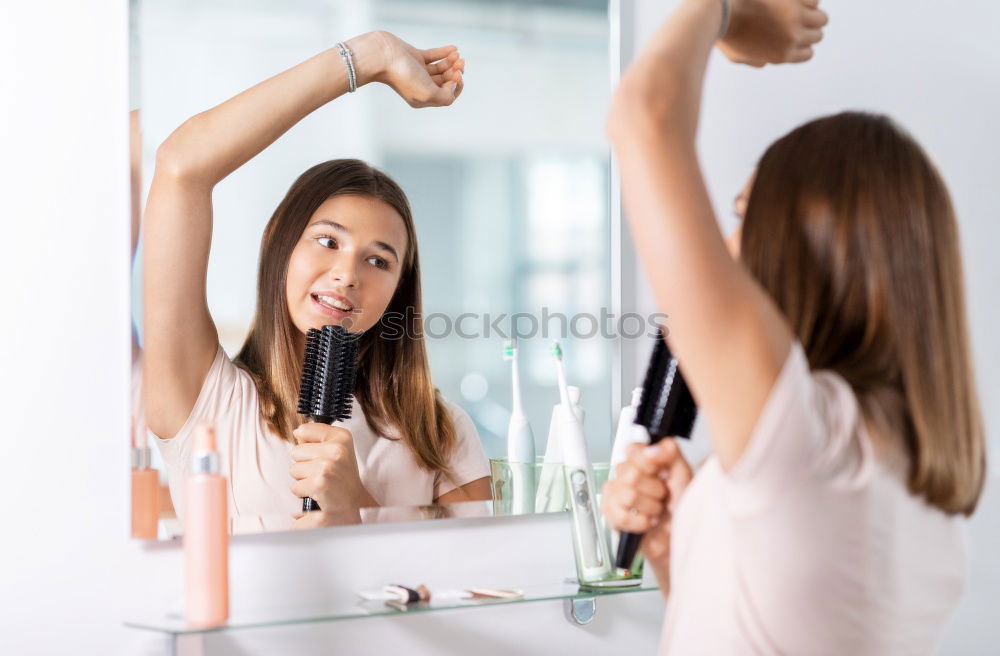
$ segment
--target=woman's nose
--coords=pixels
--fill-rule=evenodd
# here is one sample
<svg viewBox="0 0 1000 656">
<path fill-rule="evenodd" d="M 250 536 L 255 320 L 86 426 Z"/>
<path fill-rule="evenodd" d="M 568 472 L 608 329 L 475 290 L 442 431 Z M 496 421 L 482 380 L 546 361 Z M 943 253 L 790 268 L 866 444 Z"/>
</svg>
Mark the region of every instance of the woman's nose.
<svg viewBox="0 0 1000 656">
<path fill-rule="evenodd" d="M 352 257 L 345 257 L 340 259 L 330 270 L 329 275 L 332 280 L 337 282 L 346 287 L 356 287 L 358 282 L 357 266 Z"/>
</svg>

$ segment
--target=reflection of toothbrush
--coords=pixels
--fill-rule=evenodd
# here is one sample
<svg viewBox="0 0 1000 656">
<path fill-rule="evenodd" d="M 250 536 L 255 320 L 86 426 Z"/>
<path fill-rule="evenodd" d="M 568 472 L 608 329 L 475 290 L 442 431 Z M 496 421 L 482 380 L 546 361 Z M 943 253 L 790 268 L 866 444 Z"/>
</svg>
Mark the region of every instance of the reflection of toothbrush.
<svg viewBox="0 0 1000 656">
<path fill-rule="evenodd" d="M 512 393 L 513 397 L 512 410 L 507 439 L 507 452 L 511 473 L 511 511 L 516 514 L 534 513 L 535 489 L 534 471 L 535 455 L 534 437 L 528 420 L 523 410 L 519 378 L 517 341 L 514 339 L 507 342 L 504 349 L 504 359 L 512 362 Z"/>
<path fill-rule="evenodd" d="M 536 512 L 555 512 L 567 510 L 566 493 L 566 487 L 563 474 L 563 461 L 562 448 L 560 440 L 560 416 L 563 406 L 560 402 L 553 406 L 544 458 L 536 493 L 535 506 Z M 567 386 L 569 398 L 574 411 L 579 421 L 583 422 L 585 414 L 580 405 L 581 390 L 574 386 Z"/>
<path fill-rule="evenodd" d="M 553 340 L 551 352 L 556 361 L 556 366 L 558 382 L 558 388 L 560 396 L 560 402 L 565 408 L 570 409 L 572 405 L 569 392 L 562 360 L 562 352 L 561 347 L 558 341 Z"/>
<path fill-rule="evenodd" d="M 550 422 L 546 447 L 536 492 L 535 507 L 537 512 L 558 512 L 566 509 L 566 487 L 563 478 L 563 458 L 560 434 L 561 428 L 560 415 L 563 408 L 562 403 L 558 403 L 553 406 Z"/>
<path fill-rule="evenodd" d="M 563 511 L 567 508 L 566 487 L 563 472 L 564 460 L 561 433 L 562 420 L 560 416 L 564 408 L 571 407 L 576 411 L 576 404 L 579 399 L 579 389 L 567 385 L 565 373 L 561 358 L 561 347 L 555 341 L 552 348 L 554 356 L 557 350 L 556 365 L 560 402 L 553 407 L 542 468 L 536 495 L 535 506 L 539 512 Z M 577 418 L 582 422 L 582 415 Z"/>
<path fill-rule="evenodd" d="M 562 406 L 559 416 L 559 430 L 565 467 L 564 471 L 570 495 L 570 504 L 579 578 L 581 583 L 599 581 L 608 578 L 612 572 L 607 545 L 598 521 L 594 496 L 594 483 L 583 428 L 570 403 L 570 397 L 562 365 L 562 351 L 558 342 L 553 342 L 552 354 L 556 360 Z"/>
</svg>

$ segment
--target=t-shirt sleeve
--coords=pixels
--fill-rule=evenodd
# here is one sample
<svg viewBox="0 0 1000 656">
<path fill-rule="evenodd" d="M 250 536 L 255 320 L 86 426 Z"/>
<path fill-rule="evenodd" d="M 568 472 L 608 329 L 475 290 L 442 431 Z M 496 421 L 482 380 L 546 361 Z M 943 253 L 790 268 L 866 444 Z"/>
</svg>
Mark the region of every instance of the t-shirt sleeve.
<svg viewBox="0 0 1000 656">
<path fill-rule="evenodd" d="M 437 499 L 442 495 L 470 482 L 490 475 L 490 468 L 477 431 L 471 419 L 463 409 L 446 400 L 445 405 L 451 413 L 456 429 L 457 441 L 455 449 L 449 463 L 451 470 L 453 481 L 441 472 L 435 474 L 433 499 Z"/>
<path fill-rule="evenodd" d="M 219 422 L 219 413 L 231 413 L 240 408 L 245 384 L 240 378 L 238 367 L 230 361 L 220 344 L 215 358 L 206 376 L 196 401 L 190 413 L 182 426 L 172 438 L 164 439 L 149 430 L 149 435 L 157 445 L 169 472 L 172 493 L 176 482 L 182 480 L 187 469 L 193 444 L 192 439 L 194 429 L 203 422 Z M 220 439 L 220 450 L 226 447 L 224 440 Z"/>
<path fill-rule="evenodd" d="M 847 382 L 832 370 L 811 371 L 801 343 L 794 341 L 778 378 L 775 382 L 743 454 L 727 475 L 735 491 L 729 507 L 736 512 L 760 510 L 778 495 L 792 493 L 803 485 L 830 485 L 851 487 L 862 483 L 871 463 L 871 449 L 859 430 L 861 418 L 857 397 Z"/>
</svg>

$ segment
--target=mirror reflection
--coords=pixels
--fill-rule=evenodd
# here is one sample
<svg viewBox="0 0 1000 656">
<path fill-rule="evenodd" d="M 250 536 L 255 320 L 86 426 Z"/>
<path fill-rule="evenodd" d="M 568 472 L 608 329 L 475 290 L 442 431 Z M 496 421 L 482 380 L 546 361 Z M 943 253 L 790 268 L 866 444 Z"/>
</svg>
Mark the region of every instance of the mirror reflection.
<svg viewBox="0 0 1000 656">
<path fill-rule="evenodd" d="M 583 424 L 592 460 L 607 461 L 610 451 L 612 341 L 587 338 L 610 294 L 609 164 L 602 124 L 609 86 L 607 5 L 590 0 L 542 2 L 420 1 L 178 3 L 148 0 L 134 6 L 133 66 L 138 93 L 132 115 L 136 235 L 133 502 L 164 519 L 183 515 L 186 482 L 194 474 L 220 475 L 231 526 L 302 528 L 319 525 L 319 514 L 303 513 L 305 498 L 327 516 L 359 516 L 360 508 L 445 506 L 455 502 L 490 502 L 492 515 L 560 509 L 565 499 L 537 500 L 554 407 L 566 395 Z M 331 325 L 347 334 L 313 335 Z"/>
<path fill-rule="evenodd" d="M 229 517 L 227 524 L 230 535 L 333 527 L 422 521 L 444 519 L 470 519 L 497 517 L 508 515 L 492 501 L 466 501 L 445 504 L 366 507 L 332 511 L 320 510 L 306 513 L 302 518 L 286 514 L 254 515 L 247 514 Z M 180 519 L 161 517 L 159 524 L 160 538 L 166 539 L 179 538 L 183 535 L 183 527 Z"/>
</svg>

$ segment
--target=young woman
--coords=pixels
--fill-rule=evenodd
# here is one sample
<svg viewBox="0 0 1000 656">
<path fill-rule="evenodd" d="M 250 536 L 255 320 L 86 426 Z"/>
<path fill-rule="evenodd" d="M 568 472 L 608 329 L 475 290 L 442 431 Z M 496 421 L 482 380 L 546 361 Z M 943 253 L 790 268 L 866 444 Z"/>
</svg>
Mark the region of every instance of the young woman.
<svg viewBox="0 0 1000 656">
<path fill-rule="evenodd" d="M 416 324 L 421 310 L 419 257 L 412 215 L 404 193 L 388 176 L 357 160 L 334 160 L 313 166 L 296 180 L 266 226 L 261 246 L 255 319 L 243 348 L 232 362 L 221 349 L 206 299 L 206 275 L 211 237 L 213 187 L 311 112 L 349 91 L 348 67 L 338 48 L 332 48 L 183 123 L 159 148 L 144 219 L 144 327 L 143 380 L 146 419 L 167 463 L 176 508 L 182 509 L 181 483 L 189 460 L 193 428 L 202 421 L 215 422 L 231 491 L 230 512 L 234 515 L 295 515 L 301 508 L 301 497 L 312 497 L 330 514 L 379 505 L 414 505 L 490 498 L 488 464 L 471 420 L 458 407 L 444 401 L 432 386 L 424 344 Z M 385 82 L 413 107 L 448 106 L 461 94 L 464 63 L 454 46 L 418 50 L 384 31 L 349 39 L 358 88 L 370 82 Z M 331 323 L 363 332 L 352 419 L 340 425 L 304 424 L 296 411 L 305 332 Z M 386 311 L 413 318 L 406 337 L 386 339 L 380 319 Z M 398 337 L 399 326 L 386 327 Z"/>
<path fill-rule="evenodd" d="M 763 154 L 745 199 L 745 217 L 731 254 L 720 235 L 696 156 L 695 139 L 704 71 L 724 13 L 721 0 L 683 0 L 624 76 L 613 98 L 607 127 L 621 166 L 623 195 L 635 243 L 661 310 L 671 314 L 668 341 L 710 426 L 713 454 L 694 476 L 673 442 L 635 448 L 604 491 L 603 510 L 615 529 L 646 533 L 642 549 L 669 601 L 662 640 L 664 654 L 912 654 L 932 652 L 963 587 L 966 570 L 962 518 L 975 510 L 984 480 L 985 451 L 967 334 L 957 227 L 947 190 L 931 162 L 914 140 L 885 117 L 848 112 L 809 122 L 780 139 Z M 722 44 L 729 57 L 752 64 L 807 60 L 827 18 L 813 0 L 732 0 L 732 19 Z"/>
</svg>

